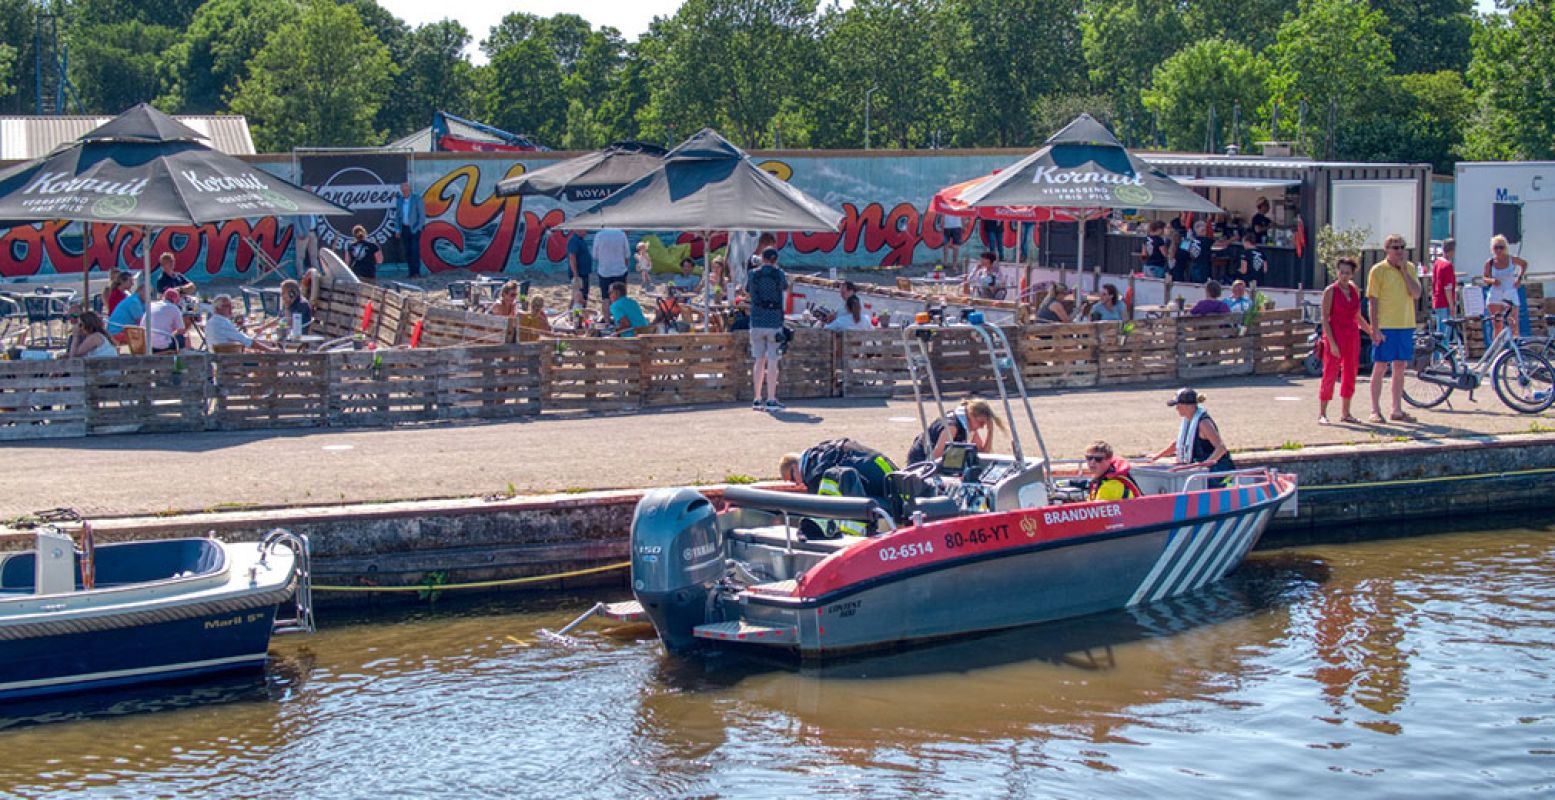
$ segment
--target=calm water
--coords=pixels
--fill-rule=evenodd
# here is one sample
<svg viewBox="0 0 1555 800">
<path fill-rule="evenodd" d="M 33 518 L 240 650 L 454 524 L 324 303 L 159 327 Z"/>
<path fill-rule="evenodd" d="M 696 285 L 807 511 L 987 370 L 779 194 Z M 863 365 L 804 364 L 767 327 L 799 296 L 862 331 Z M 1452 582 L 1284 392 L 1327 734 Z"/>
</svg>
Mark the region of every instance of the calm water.
<svg viewBox="0 0 1555 800">
<path fill-rule="evenodd" d="M 593 633 L 571 648 L 536 641 L 537 628 L 558 626 L 588 602 L 580 598 L 544 609 L 468 608 L 334 627 L 312 637 L 279 640 L 269 677 L 183 691 L 97 697 L 63 706 L 0 709 L 0 791 L 12 796 L 131 797 L 900 797 L 1245 797 L 1283 796 L 1548 797 L 1555 789 L 1555 540 L 1550 531 L 1504 530 L 1261 553 L 1216 589 L 1175 603 L 815 669 L 799 669 L 727 657 L 687 662 L 662 657 L 654 642 L 629 632 Z"/>
</svg>

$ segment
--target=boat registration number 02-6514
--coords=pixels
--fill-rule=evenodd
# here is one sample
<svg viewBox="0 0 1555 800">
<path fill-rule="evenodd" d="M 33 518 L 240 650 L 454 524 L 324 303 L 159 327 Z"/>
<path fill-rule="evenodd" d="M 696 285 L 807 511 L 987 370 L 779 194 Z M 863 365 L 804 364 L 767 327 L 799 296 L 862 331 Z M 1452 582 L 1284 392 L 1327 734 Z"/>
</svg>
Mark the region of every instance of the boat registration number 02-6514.
<svg viewBox="0 0 1555 800">
<path fill-rule="evenodd" d="M 967 531 L 959 531 L 945 534 L 944 539 L 946 547 L 952 549 L 970 545 L 978 545 L 1004 541 L 1009 538 L 1008 525 L 1001 524 Z"/>
<path fill-rule="evenodd" d="M 932 543 L 927 541 L 907 543 L 897 546 L 886 546 L 879 549 L 879 557 L 881 561 L 891 561 L 932 554 L 934 551 Z"/>
</svg>

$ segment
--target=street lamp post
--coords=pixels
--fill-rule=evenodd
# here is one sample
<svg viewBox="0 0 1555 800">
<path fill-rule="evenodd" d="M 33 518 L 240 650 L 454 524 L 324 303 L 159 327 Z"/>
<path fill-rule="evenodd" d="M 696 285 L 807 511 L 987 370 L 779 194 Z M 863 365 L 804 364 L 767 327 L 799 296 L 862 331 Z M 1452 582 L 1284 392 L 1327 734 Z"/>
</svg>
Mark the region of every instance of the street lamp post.
<svg viewBox="0 0 1555 800">
<path fill-rule="evenodd" d="M 873 85 L 866 91 L 865 104 L 865 150 L 871 149 L 870 140 L 871 116 L 871 111 L 872 95 L 879 89 L 878 85 Z"/>
</svg>

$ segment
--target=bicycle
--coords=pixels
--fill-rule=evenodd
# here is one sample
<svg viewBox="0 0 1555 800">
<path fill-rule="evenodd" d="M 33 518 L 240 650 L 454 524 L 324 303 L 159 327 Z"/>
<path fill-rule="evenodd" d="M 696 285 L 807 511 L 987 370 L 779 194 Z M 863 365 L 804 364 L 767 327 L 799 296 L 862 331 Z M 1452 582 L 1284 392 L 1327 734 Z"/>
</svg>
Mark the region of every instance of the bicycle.
<svg viewBox="0 0 1555 800">
<path fill-rule="evenodd" d="M 1506 406 L 1520 413 L 1540 413 L 1555 403 L 1555 368 L 1537 348 L 1520 339 L 1514 339 L 1507 318 L 1515 308 L 1503 312 L 1501 331 L 1489 344 L 1479 359 L 1471 362 L 1468 357 L 1463 328 L 1467 321 L 1462 317 L 1447 319 L 1447 333 L 1415 333 L 1416 367 L 1406 374 L 1403 391 L 1405 401 L 1418 408 L 1432 408 L 1446 401 L 1455 389 L 1467 390 L 1473 402 L 1473 392 L 1480 387 L 1487 375 L 1497 395 Z"/>
</svg>

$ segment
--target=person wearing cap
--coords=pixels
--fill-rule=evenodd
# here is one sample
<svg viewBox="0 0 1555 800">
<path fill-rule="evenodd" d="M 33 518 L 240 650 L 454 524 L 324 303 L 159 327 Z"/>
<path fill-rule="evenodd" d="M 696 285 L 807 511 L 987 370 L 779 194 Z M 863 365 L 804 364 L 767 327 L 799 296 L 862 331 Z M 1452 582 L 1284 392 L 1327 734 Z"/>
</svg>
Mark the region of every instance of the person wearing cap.
<svg viewBox="0 0 1555 800">
<path fill-rule="evenodd" d="M 1215 423 L 1201 406 L 1204 398 L 1191 388 L 1183 387 L 1166 404 L 1175 408 L 1180 418 L 1179 432 L 1174 442 L 1152 457 L 1157 460 L 1173 456 L 1178 467 L 1183 469 L 1202 468 L 1214 472 L 1227 472 L 1236 469 Z"/>
<path fill-rule="evenodd" d="M 182 297 L 178 290 L 170 288 L 164 291 L 161 300 L 153 302 L 148 315 L 148 341 L 152 354 L 178 351 L 186 347 L 184 313 L 182 305 Z"/>
<path fill-rule="evenodd" d="M 777 266 L 778 252 L 775 248 L 769 247 L 762 251 L 760 265 L 747 276 L 745 289 L 750 298 L 750 327 L 749 332 L 753 362 L 753 410 L 779 411 L 784 407 L 776 398 L 779 375 L 780 342 L 779 337 L 784 325 L 784 301 L 788 283 L 785 273 Z M 764 383 L 766 392 L 766 402 L 762 402 Z"/>
</svg>

